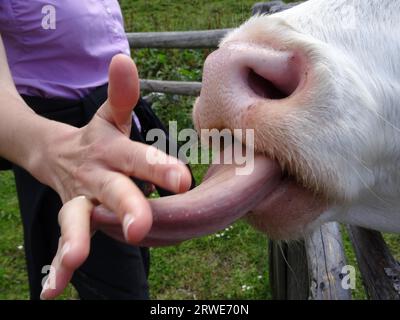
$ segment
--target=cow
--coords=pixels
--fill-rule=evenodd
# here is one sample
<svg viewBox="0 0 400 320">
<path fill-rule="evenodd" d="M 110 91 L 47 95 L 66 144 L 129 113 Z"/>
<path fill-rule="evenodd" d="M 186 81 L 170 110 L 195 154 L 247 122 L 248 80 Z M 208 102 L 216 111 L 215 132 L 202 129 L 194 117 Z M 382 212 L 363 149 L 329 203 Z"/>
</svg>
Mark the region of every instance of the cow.
<svg viewBox="0 0 400 320">
<path fill-rule="evenodd" d="M 336 221 L 387 232 L 400 232 L 400 25 L 398 17 L 400 2 L 389 0 L 310 0 L 287 10 L 270 15 L 256 15 L 226 36 L 215 51 L 205 61 L 201 94 L 195 102 L 193 118 L 196 129 L 231 129 L 254 130 L 255 167 L 253 173 L 247 176 L 236 176 L 233 170 L 234 165 L 215 165 L 211 167 L 204 183 L 194 190 L 184 194 L 151 201 L 154 215 L 153 228 L 144 243 L 151 245 L 170 244 L 219 230 L 240 217 L 245 217 L 252 225 L 275 239 L 297 239 L 325 222 Z"/>
<path fill-rule="evenodd" d="M 228 128 L 255 129 L 255 151 L 277 162 L 286 178 L 277 188 L 252 210 L 249 219 L 254 225 L 274 238 L 283 239 L 296 238 L 326 221 L 337 221 L 389 232 L 400 232 L 400 172 L 399 168 L 400 148 L 400 65 L 398 61 L 400 50 L 400 23 L 397 17 L 400 10 L 400 2 L 388 0 L 310 0 L 289 10 L 268 16 L 256 16 L 225 37 L 217 50 L 205 61 L 202 92 L 194 108 L 193 117 L 197 128 Z"/>
</svg>

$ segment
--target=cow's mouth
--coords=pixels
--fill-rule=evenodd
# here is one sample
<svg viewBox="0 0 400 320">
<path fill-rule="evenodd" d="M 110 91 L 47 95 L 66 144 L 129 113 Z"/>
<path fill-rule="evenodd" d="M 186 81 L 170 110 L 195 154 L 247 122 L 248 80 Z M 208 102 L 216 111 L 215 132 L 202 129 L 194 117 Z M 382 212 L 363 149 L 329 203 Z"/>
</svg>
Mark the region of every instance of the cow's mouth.
<svg viewBox="0 0 400 320">
<path fill-rule="evenodd" d="M 263 156 L 257 155 L 252 163 L 253 169 L 249 174 L 241 175 L 237 174 L 238 165 L 232 164 L 215 164 L 210 167 L 203 182 L 194 189 L 182 194 L 151 200 L 151 204 L 153 212 L 153 226 L 145 241 L 146 245 L 166 245 L 209 234 L 219 231 L 243 216 L 259 204 L 281 183 L 282 177 L 281 171 L 277 163 Z"/>
<path fill-rule="evenodd" d="M 262 212 L 262 220 L 271 226 L 273 230 L 277 228 L 269 218 L 281 220 L 279 209 L 286 213 L 290 219 L 292 209 L 297 204 L 310 205 L 309 200 L 305 202 L 304 189 L 296 184 L 293 179 L 284 175 L 277 162 L 262 155 L 256 155 L 253 164 L 253 170 L 246 175 L 239 175 L 237 170 L 240 166 L 233 164 L 217 164 L 210 167 L 203 182 L 194 189 L 182 194 L 150 200 L 153 212 L 153 225 L 150 232 L 142 244 L 150 246 L 158 246 L 175 244 L 186 240 L 211 234 L 224 228 L 251 212 L 250 221 L 257 220 L 258 211 Z M 292 225 L 288 220 L 287 225 Z M 259 227 L 264 227 L 260 222 Z M 295 218 L 292 222 L 296 222 Z"/>
</svg>

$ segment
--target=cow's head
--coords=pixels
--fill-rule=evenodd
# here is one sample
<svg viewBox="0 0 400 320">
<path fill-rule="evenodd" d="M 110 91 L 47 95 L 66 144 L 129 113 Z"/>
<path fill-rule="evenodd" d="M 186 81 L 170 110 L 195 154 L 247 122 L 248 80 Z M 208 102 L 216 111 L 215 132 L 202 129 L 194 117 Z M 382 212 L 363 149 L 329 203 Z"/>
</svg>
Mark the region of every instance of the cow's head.
<svg viewBox="0 0 400 320">
<path fill-rule="evenodd" d="M 336 220 L 388 231 L 400 231 L 400 182 L 399 178 L 400 168 L 400 66 L 398 62 L 400 51 L 400 25 L 396 16 L 400 9 L 400 4 L 395 1 L 348 0 L 311 0 L 290 10 L 270 16 L 255 16 L 225 38 L 218 49 L 205 61 L 202 92 L 194 108 L 194 121 L 197 128 L 254 129 L 256 152 L 276 160 L 287 177 L 264 200 L 255 206 L 248 218 L 260 229 L 277 238 L 292 238 L 325 221 Z"/>
</svg>

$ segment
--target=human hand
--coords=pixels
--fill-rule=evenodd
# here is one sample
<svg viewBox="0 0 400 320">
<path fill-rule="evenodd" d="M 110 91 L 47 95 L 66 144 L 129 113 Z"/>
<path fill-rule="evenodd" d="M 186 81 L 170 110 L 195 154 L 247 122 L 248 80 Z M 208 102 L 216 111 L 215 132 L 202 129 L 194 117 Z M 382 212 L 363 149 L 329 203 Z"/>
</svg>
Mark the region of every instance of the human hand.
<svg viewBox="0 0 400 320">
<path fill-rule="evenodd" d="M 113 58 L 110 66 L 108 99 L 98 111 L 88 125 L 80 129 L 66 126 L 51 138 L 46 150 L 32 171 L 36 178 L 52 187 L 60 196 L 64 205 L 59 215 L 59 221 L 61 228 L 61 236 L 58 250 L 52 264 L 54 272 L 49 277 L 55 276 L 55 288 L 51 288 L 48 280 L 41 297 L 47 300 L 60 294 L 68 283 L 73 273 L 87 258 L 90 248 L 90 235 L 94 227 L 90 223 L 90 217 L 94 206 L 100 204 L 116 214 L 121 224 L 125 241 L 132 244 L 137 244 L 143 239 L 151 228 L 152 220 L 151 208 L 146 198 L 129 177 L 134 177 L 147 181 L 176 193 L 187 191 L 190 187 L 191 181 L 190 172 L 184 164 L 152 147 L 129 140 L 132 118 L 132 110 L 139 97 L 139 81 L 135 64 L 128 56 L 118 55 Z M 155 157 L 166 160 L 159 164 L 148 163 L 146 155 L 151 153 Z"/>
</svg>

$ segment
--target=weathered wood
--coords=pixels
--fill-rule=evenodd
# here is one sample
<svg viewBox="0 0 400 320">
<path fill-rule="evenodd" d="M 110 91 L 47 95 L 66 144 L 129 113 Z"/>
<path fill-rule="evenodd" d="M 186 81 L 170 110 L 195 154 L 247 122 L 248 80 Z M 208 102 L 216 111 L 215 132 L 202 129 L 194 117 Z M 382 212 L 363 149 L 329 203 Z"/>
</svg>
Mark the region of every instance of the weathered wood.
<svg viewBox="0 0 400 320">
<path fill-rule="evenodd" d="M 201 83 L 199 82 L 170 81 L 152 80 L 141 79 L 140 84 L 141 90 L 152 92 L 166 93 L 182 95 L 193 96 L 198 96 L 201 90 Z"/>
<path fill-rule="evenodd" d="M 304 241 L 299 241 L 287 243 L 283 242 L 270 241 L 269 246 L 270 283 L 271 285 L 273 299 L 280 300 L 304 300 L 308 298 L 309 294 L 309 281 L 307 259 L 305 250 Z"/>
<path fill-rule="evenodd" d="M 367 294 L 370 299 L 377 300 L 400 300 L 400 265 L 392 256 L 382 236 L 379 232 L 353 226 L 348 226 L 349 235 L 355 251 L 359 267 Z"/>
<path fill-rule="evenodd" d="M 260 2 L 253 5 L 252 11 L 252 15 L 261 14 L 271 14 L 289 9 L 303 2 L 303 1 L 294 2 L 290 3 L 284 3 L 283 1 L 279 1 L 275 0 L 275 1 L 264 2 Z"/>
<path fill-rule="evenodd" d="M 340 229 L 338 223 L 333 222 L 325 224 L 318 228 L 311 234 L 306 237 L 305 244 L 310 275 L 310 299 L 321 300 L 347 300 L 351 299 L 351 293 L 350 289 L 344 289 L 341 282 L 343 275 L 342 270 L 346 262 Z"/>
<path fill-rule="evenodd" d="M 294 241 L 288 243 L 287 261 L 287 287 L 288 285 L 287 294 L 287 300 L 305 300 L 309 298 L 310 280 L 305 245 L 304 241 Z"/>
<path fill-rule="evenodd" d="M 339 225 L 336 223 L 328 223 L 318 228 L 311 234 L 306 237 L 304 241 L 285 243 L 270 242 L 269 250 L 270 256 L 270 281 L 274 299 L 302 300 L 304 299 L 327 300 L 347 300 L 351 299 L 351 294 L 350 290 L 344 289 L 341 282 L 342 278 L 342 268 L 346 265 L 346 261 L 342 241 Z"/>
<path fill-rule="evenodd" d="M 269 248 L 269 280 L 271 287 L 272 294 L 272 298 L 276 300 L 287 300 L 287 257 L 287 244 L 274 241 L 270 240 L 268 248 Z"/>
<path fill-rule="evenodd" d="M 186 49 L 191 48 L 216 48 L 221 40 L 231 29 L 220 29 L 216 30 L 195 31 L 173 32 L 155 32 L 133 33 L 126 33 L 131 48 L 182 48 Z"/>
</svg>

